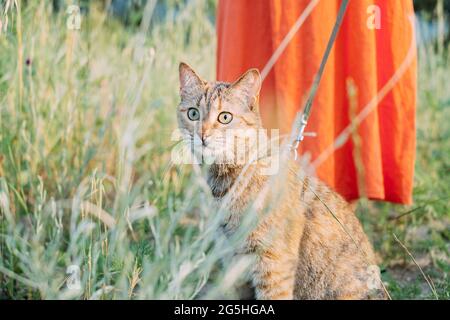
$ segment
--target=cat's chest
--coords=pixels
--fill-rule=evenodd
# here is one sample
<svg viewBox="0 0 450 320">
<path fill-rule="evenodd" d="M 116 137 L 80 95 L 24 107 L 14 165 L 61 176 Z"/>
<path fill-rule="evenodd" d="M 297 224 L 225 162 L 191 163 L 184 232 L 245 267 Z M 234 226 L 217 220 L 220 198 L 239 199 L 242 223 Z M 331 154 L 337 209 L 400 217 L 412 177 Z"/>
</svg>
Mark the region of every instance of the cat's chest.
<svg viewBox="0 0 450 320">
<path fill-rule="evenodd" d="M 226 195 L 223 197 L 215 197 L 214 206 L 215 211 L 222 215 L 222 226 L 227 226 L 228 231 L 233 231 L 239 224 L 241 218 L 244 213 L 243 207 L 240 203 L 239 199 L 235 199 L 232 197 Z"/>
<path fill-rule="evenodd" d="M 245 229 L 245 224 L 242 223 L 245 218 L 244 214 L 247 212 L 242 211 L 240 206 L 235 207 L 228 202 L 226 204 L 223 199 L 217 199 L 215 201 L 218 212 L 222 209 L 223 216 L 218 231 L 229 239 L 232 239 L 237 233 L 244 234 L 247 232 L 244 230 L 240 230 L 243 226 Z M 246 235 L 242 242 L 238 242 L 241 244 L 235 247 L 235 254 L 246 254 L 253 253 L 255 246 L 255 242 L 253 234 L 255 232 L 251 232 Z M 228 209 L 224 210 L 223 209 L 228 206 Z"/>
<path fill-rule="evenodd" d="M 260 189 L 256 190 L 259 186 L 252 182 L 245 179 L 234 179 L 227 177 L 209 177 L 208 182 L 209 186 L 217 204 L 235 214 L 239 214 L 246 210 L 258 193 Z"/>
</svg>

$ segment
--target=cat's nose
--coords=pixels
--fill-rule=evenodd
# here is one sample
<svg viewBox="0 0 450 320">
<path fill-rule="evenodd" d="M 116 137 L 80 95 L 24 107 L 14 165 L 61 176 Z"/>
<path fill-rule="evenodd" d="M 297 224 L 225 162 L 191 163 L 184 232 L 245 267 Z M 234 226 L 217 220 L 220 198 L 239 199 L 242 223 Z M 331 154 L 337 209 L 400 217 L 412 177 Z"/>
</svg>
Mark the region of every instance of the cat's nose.
<svg viewBox="0 0 450 320">
<path fill-rule="evenodd" d="M 206 141 L 209 128 L 205 126 L 202 126 L 201 137 L 203 147 L 207 145 Z"/>
<path fill-rule="evenodd" d="M 203 146 L 207 146 L 207 142 L 206 141 L 207 138 L 203 133 L 201 138 L 202 144 Z"/>
</svg>

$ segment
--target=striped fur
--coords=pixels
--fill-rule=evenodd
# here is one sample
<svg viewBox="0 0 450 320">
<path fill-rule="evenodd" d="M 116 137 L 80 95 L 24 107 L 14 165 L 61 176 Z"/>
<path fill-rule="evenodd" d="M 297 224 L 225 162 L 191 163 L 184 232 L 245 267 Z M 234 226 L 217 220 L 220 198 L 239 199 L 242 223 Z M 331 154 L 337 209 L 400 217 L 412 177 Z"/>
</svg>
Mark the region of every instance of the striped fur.
<svg viewBox="0 0 450 320">
<path fill-rule="evenodd" d="M 300 168 L 296 162 L 289 160 L 286 166 L 282 166 L 277 178 L 273 178 L 259 174 L 258 166 L 243 172 L 243 165 L 213 163 L 209 168 L 208 183 L 218 203 L 226 205 L 230 212 L 223 225 L 226 233 L 233 233 L 239 226 L 249 207 L 257 203 L 258 221 L 257 226 L 247 239 L 245 252 L 256 256 L 252 279 L 257 299 L 385 299 L 379 274 L 373 272 L 376 261 L 371 245 L 352 209 L 344 199 L 314 177 L 299 177 Z M 219 141 L 209 129 L 213 128 L 220 132 L 226 128 L 259 128 L 261 124 L 259 118 L 257 104 L 260 84 L 259 73 L 250 70 L 233 84 L 217 82 L 208 83 L 200 79 L 189 66 L 180 64 L 181 102 L 178 111 L 179 126 L 189 132 L 187 140 L 199 133 L 205 140 Z M 186 110 L 195 105 L 202 113 L 202 120 L 195 124 L 186 117 Z M 234 116 L 233 121 L 226 127 L 217 122 L 217 114 L 223 111 L 231 112 Z M 217 144 L 212 143 L 212 148 L 219 148 Z"/>
</svg>

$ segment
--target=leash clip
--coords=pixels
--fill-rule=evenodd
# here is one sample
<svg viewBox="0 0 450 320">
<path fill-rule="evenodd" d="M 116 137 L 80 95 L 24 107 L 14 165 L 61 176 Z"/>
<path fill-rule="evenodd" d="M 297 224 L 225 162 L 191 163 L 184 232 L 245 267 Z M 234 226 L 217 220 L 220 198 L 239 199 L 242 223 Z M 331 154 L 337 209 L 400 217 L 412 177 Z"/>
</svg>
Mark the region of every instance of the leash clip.
<svg viewBox="0 0 450 320">
<path fill-rule="evenodd" d="M 307 118 L 305 114 L 302 114 L 301 120 L 300 121 L 300 125 L 298 134 L 293 144 L 290 145 L 291 150 L 294 152 L 294 160 L 298 160 L 298 147 L 301 141 L 303 141 L 304 137 L 314 137 L 318 135 L 314 132 L 304 132 L 305 128 L 307 124 Z"/>
</svg>

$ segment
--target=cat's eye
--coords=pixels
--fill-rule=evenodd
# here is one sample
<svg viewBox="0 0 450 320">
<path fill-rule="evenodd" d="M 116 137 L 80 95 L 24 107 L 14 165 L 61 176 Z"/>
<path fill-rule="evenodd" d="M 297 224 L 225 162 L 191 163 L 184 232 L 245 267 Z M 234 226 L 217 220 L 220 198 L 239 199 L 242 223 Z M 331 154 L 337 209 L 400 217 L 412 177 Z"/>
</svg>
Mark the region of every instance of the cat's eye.
<svg viewBox="0 0 450 320">
<path fill-rule="evenodd" d="M 227 112 L 221 112 L 218 117 L 218 121 L 223 124 L 227 124 L 231 122 L 233 118 L 233 115 L 231 113 Z"/>
<path fill-rule="evenodd" d="M 200 117 L 200 113 L 198 109 L 194 108 L 189 108 L 187 112 L 187 114 L 188 118 L 192 121 L 198 121 Z"/>
</svg>

